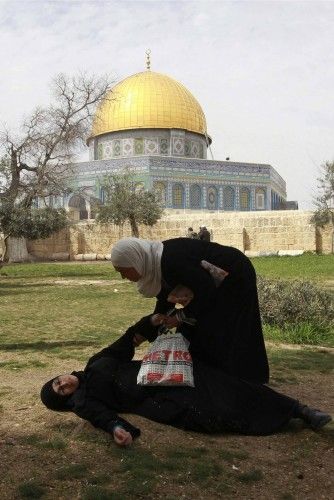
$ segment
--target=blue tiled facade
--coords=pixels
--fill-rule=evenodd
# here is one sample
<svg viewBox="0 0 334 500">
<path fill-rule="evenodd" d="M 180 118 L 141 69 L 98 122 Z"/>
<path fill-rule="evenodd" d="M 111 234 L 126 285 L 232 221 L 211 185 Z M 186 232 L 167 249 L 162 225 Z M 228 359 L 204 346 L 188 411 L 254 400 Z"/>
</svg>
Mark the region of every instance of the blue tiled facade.
<svg viewBox="0 0 334 500">
<path fill-rule="evenodd" d="M 87 217 L 91 218 L 90 207 L 90 199 L 94 198 L 104 202 L 104 195 L 101 183 L 104 176 L 109 173 L 121 172 L 125 167 L 131 169 L 135 175 L 135 181 L 146 189 L 153 189 L 158 193 L 162 203 L 168 209 L 206 210 L 211 211 L 236 211 L 273 210 L 278 209 L 281 201 L 286 199 L 285 182 L 271 165 L 265 164 L 242 163 L 227 161 L 219 161 L 203 159 L 152 155 L 139 155 L 137 156 L 95 160 L 79 163 L 74 166 L 73 188 L 79 188 L 86 202 L 87 210 Z M 63 205 L 67 208 L 71 205 L 71 196 L 64 199 Z"/>
</svg>

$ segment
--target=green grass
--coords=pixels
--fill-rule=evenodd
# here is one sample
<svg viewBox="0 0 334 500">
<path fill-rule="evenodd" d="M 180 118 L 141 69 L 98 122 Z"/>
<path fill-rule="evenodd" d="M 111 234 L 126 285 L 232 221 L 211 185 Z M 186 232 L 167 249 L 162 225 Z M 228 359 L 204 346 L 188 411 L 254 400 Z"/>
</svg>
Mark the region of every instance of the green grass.
<svg viewBox="0 0 334 500">
<path fill-rule="evenodd" d="M 55 436 L 51 439 L 45 440 L 45 438 L 38 434 L 26 435 L 22 440 L 23 443 L 40 448 L 54 450 L 63 450 L 67 447 L 67 443 L 62 438 Z"/>
<path fill-rule="evenodd" d="M 333 281 L 334 255 L 319 255 L 306 253 L 300 256 L 284 256 L 280 257 L 276 256 L 268 257 L 257 257 L 251 259 L 257 273 L 265 277 L 271 278 L 294 279 L 302 279 L 319 282 L 329 280 Z"/>
<path fill-rule="evenodd" d="M 19 362 L 15 360 L 11 361 L 10 360 L 8 361 L 0 361 L 0 368 L 3 368 L 11 370 L 24 370 L 28 368 L 44 368 L 47 366 L 46 363 L 42 362 L 38 360 L 31 360 L 27 362 Z"/>
<path fill-rule="evenodd" d="M 237 476 L 238 480 L 244 483 L 249 483 L 256 482 L 262 480 L 264 476 L 263 475 L 262 471 L 258 470 L 259 469 L 255 469 L 248 472 L 242 473 L 241 474 Z"/>
<path fill-rule="evenodd" d="M 87 475 L 88 468 L 86 464 L 72 464 L 70 465 L 64 466 L 60 468 L 55 471 L 55 478 L 59 480 L 68 480 L 85 478 Z"/>
<path fill-rule="evenodd" d="M 153 310 L 155 299 L 144 299 L 137 291 L 135 285 L 125 280 L 115 284 L 105 280 L 121 278 L 108 261 L 91 264 L 87 263 L 57 263 L 11 264 L 1 269 L 0 276 L 1 320 L 3 334 L 0 347 L 7 351 L 50 351 L 50 356 L 72 357 L 79 360 L 85 359 L 86 353 L 112 341 L 125 331 L 128 326 Z M 305 255 L 298 257 L 267 257 L 252 259 L 258 272 L 266 276 L 290 278 L 316 279 L 320 285 L 330 280 L 331 268 L 334 264 L 334 255 Z M 322 345 L 334 345 L 333 336 L 310 323 L 305 323 L 283 329 L 265 325 L 265 338 L 277 342 Z M 5 366 L 9 369 L 25 369 L 23 360 L 18 366 L 10 359 Z M 101 282 L 90 284 L 89 280 Z"/>
<path fill-rule="evenodd" d="M 258 274 L 265 276 L 274 278 L 316 280 L 316 281 L 327 280 L 333 280 L 334 255 L 319 255 L 308 253 L 294 257 L 287 256 L 257 257 L 251 259 Z M 87 263 L 42 263 L 12 264 L 4 266 L 0 271 L 0 277 L 19 278 L 40 278 L 57 278 L 98 279 L 104 280 L 115 279 L 120 279 L 119 273 L 116 273 L 109 261 L 99 261 L 93 264 Z"/>
<path fill-rule="evenodd" d="M 43 497 L 46 492 L 45 488 L 44 488 L 34 481 L 30 481 L 32 482 L 26 482 L 21 484 L 18 489 L 21 498 L 36 499 Z"/>
<path fill-rule="evenodd" d="M 5 265 L 0 271 L 0 276 L 5 277 L 26 279 L 31 278 L 65 278 L 88 279 L 100 279 L 104 280 L 115 279 L 121 279 L 119 273 L 116 272 L 109 261 L 99 261 L 93 264 L 85 263 L 35 263 L 13 264 Z"/>
<path fill-rule="evenodd" d="M 334 346 L 334 332 L 330 329 L 320 328 L 313 322 L 305 322 L 297 325 L 286 325 L 284 329 L 275 326 L 264 324 L 263 328 L 264 334 L 266 340 L 288 344 L 296 344 L 328 346 Z"/>
<path fill-rule="evenodd" d="M 121 333 L 132 323 L 142 316 L 149 313 L 153 308 L 154 301 L 145 299 L 139 295 L 133 284 L 125 281 L 119 285 L 116 293 L 113 285 L 83 285 L 79 286 L 40 284 L 36 286 L 30 283 L 23 287 L 7 277 L 6 282 L 0 281 L 0 293 L 2 297 L 2 309 L 1 314 L 2 330 L 7 333 L 2 339 L 2 344 L 23 344 L 22 339 L 33 348 L 37 348 L 39 342 L 42 349 L 45 342 L 51 341 L 60 343 L 64 341 L 79 342 L 94 342 L 98 344 L 108 343 Z"/>
<path fill-rule="evenodd" d="M 98 486 L 89 486 L 83 490 L 83 495 L 79 498 L 82 498 L 82 500 L 124 500 L 124 497 L 118 493 L 115 493 L 105 489 Z"/>
<path fill-rule="evenodd" d="M 322 351 L 315 352 L 310 349 L 296 349 L 296 350 L 269 348 L 268 353 L 270 366 L 274 368 L 277 367 L 282 372 L 288 370 L 292 372 L 297 371 L 314 371 L 322 373 L 330 373 L 333 369 L 333 356 L 330 352 Z"/>
<path fill-rule="evenodd" d="M 249 457 L 248 453 L 242 450 L 235 450 L 221 449 L 219 452 L 219 457 L 223 460 L 229 463 L 232 463 L 236 461 L 244 460 Z"/>
</svg>

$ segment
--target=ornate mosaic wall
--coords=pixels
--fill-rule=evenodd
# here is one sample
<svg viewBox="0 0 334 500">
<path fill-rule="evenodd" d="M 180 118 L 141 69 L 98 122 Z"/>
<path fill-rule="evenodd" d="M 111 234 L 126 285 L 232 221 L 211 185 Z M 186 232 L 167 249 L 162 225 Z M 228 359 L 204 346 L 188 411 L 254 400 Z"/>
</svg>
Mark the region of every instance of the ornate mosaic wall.
<svg viewBox="0 0 334 500">
<path fill-rule="evenodd" d="M 103 160 L 121 157 L 130 157 L 142 155 L 155 155 L 194 158 L 206 159 L 206 143 L 204 138 L 197 134 L 179 130 L 172 130 L 155 129 L 151 130 L 145 130 L 117 132 L 90 140 L 89 148 L 90 160 Z"/>
<path fill-rule="evenodd" d="M 126 167 L 131 168 L 137 176 L 137 183 L 140 188 L 153 189 L 157 192 L 162 203 L 167 208 L 218 211 L 237 211 L 274 210 L 280 208 L 280 203 L 286 199 L 285 182 L 270 165 L 194 159 L 147 156 L 123 157 L 77 164 L 76 186 L 86 187 L 86 198 L 88 206 L 90 197 L 95 197 L 103 201 L 103 193 L 100 186 L 102 177 L 109 172 L 117 172 Z M 157 148 L 157 143 L 152 141 L 151 149 Z"/>
</svg>

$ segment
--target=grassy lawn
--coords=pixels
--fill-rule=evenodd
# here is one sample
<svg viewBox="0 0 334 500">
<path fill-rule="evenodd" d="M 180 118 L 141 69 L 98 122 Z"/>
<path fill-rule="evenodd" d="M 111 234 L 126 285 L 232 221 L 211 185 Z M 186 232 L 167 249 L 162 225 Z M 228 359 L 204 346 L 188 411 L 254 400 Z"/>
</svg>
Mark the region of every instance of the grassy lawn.
<svg viewBox="0 0 334 500">
<path fill-rule="evenodd" d="M 294 257 L 288 256 L 259 257 L 251 259 L 254 266 L 258 274 L 270 278 L 295 279 L 301 279 L 319 283 L 323 285 L 331 282 L 334 290 L 334 255 L 316 255 L 312 253 Z"/>
<path fill-rule="evenodd" d="M 152 311 L 154 300 L 145 299 L 137 293 L 135 285 L 121 279 L 109 262 L 81 263 L 67 263 L 18 264 L 6 266 L 0 270 L 0 296 L 2 305 L 1 320 L 5 333 L 0 344 L 49 341 L 55 342 L 70 341 L 90 342 L 101 345 L 112 340 L 140 317 Z M 290 279 L 305 279 L 334 292 L 334 281 L 333 277 L 334 255 L 321 256 L 306 254 L 298 257 L 270 257 L 256 258 L 252 260 L 257 272 L 264 277 Z M 268 340 L 286 343 L 301 343 L 331 346 L 334 342 L 333 335 L 317 333 L 305 323 L 283 331 L 276 327 L 264 325 L 265 336 Z"/>
<path fill-rule="evenodd" d="M 164 499 L 250 499 L 254 498 L 288 500 L 303 498 L 334 498 L 331 474 L 333 467 L 333 424 L 316 434 L 295 421 L 281 434 L 259 437 L 230 435 L 212 436 L 184 432 L 157 424 L 135 416 L 128 416 L 129 420 L 142 429 L 142 436 L 130 450 L 119 449 L 111 441 L 110 436 L 81 421 L 74 415 L 49 412 L 40 405 L 38 394 L 43 381 L 58 374 L 82 368 L 89 356 L 118 337 L 129 325 L 152 310 L 154 300 L 142 298 L 137 292 L 135 285 L 121 279 L 108 262 L 91 263 L 50 263 L 6 266 L 0 270 L 1 326 L 0 349 L 0 450 L 3 458 L 0 464 L 0 498 L 6 500 L 26 498 L 44 498 L 49 500 Z M 271 385 L 278 390 L 330 412 L 334 411 L 332 392 L 328 389 L 332 383 L 333 356 L 329 349 L 290 348 L 271 343 L 268 347 L 271 369 Z M 330 282 L 334 256 L 305 255 L 300 257 L 261 258 L 253 259 L 257 272 L 264 276 L 309 279 L 322 284 Z"/>
<path fill-rule="evenodd" d="M 289 279 L 304 279 L 321 283 L 334 280 L 334 255 L 318 255 L 307 253 L 300 256 L 293 257 L 289 256 L 256 257 L 251 259 L 256 269 L 257 273 L 266 277 Z M 0 277 L 3 276 L 22 278 L 46 278 L 50 277 L 69 278 L 73 277 L 87 279 L 113 279 L 119 276 L 113 269 L 112 265 L 108 262 L 97 261 L 93 263 L 68 262 L 64 263 L 15 264 L 6 266 L 0 270 Z"/>
</svg>

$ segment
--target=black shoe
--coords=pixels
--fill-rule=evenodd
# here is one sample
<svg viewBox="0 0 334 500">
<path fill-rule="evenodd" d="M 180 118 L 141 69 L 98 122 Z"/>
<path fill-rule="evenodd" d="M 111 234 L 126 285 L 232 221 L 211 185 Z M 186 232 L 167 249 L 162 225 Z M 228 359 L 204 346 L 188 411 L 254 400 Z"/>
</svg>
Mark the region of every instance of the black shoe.
<svg viewBox="0 0 334 500">
<path fill-rule="evenodd" d="M 320 429 L 332 420 L 331 416 L 317 409 L 313 409 L 306 406 L 302 408 L 300 416 L 311 429 L 315 431 Z"/>
</svg>

